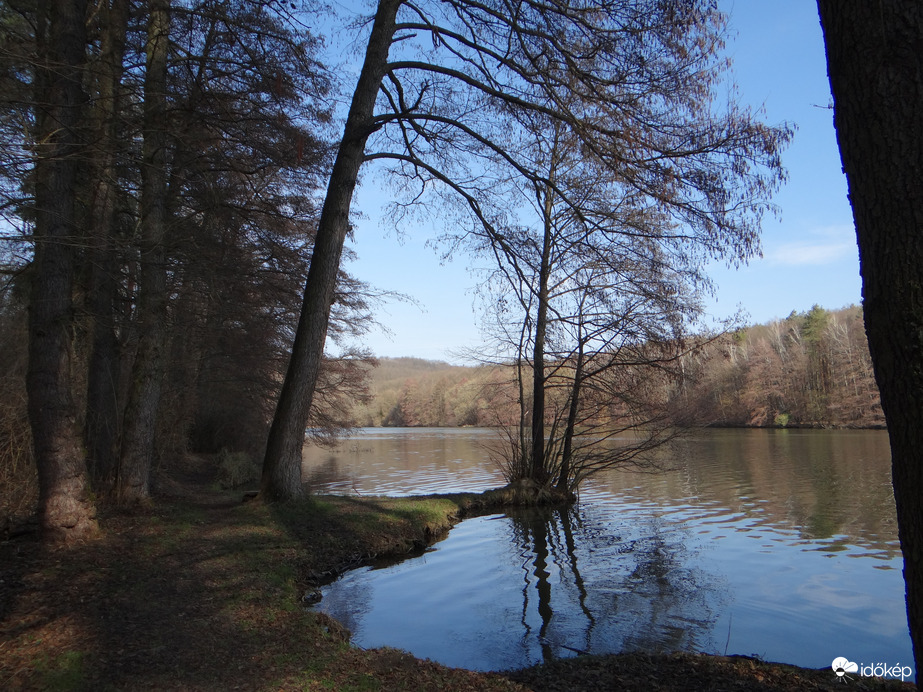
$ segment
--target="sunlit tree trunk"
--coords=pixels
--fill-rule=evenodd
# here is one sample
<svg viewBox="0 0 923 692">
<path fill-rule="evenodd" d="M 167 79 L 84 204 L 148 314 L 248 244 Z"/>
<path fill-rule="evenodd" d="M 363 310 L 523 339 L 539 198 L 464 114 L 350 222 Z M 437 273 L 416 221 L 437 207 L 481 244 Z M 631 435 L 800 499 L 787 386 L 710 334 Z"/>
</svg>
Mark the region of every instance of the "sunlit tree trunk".
<svg viewBox="0 0 923 692">
<path fill-rule="evenodd" d="M 144 91 L 144 116 L 142 154 L 140 271 L 138 306 L 139 340 L 125 413 L 123 437 L 116 491 L 119 501 L 129 503 L 146 500 L 150 494 L 150 473 L 155 447 L 156 422 L 166 358 L 166 320 L 167 290 L 164 239 L 166 222 L 167 161 L 166 100 L 167 63 L 169 47 L 169 0 L 152 0 L 148 25 L 146 68 Z"/>
<path fill-rule="evenodd" d="M 349 227 L 350 207 L 360 168 L 364 160 L 367 138 L 375 130 L 374 107 L 387 63 L 389 49 L 394 35 L 396 16 L 402 0 L 380 0 L 368 44 L 364 62 L 346 121 L 344 132 L 331 174 L 317 232 L 299 320 L 290 361 L 269 435 L 261 479 L 261 498 L 271 501 L 293 499 L 302 493 L 301 468 L 305 431 L 323 354 L 342 250 Z"/>
<path fill-rule="evenodd" d="M 37 33 L 39 59 L 35 69 L 36 154 L 34 168 L 35 194 L 35 249 L 29 319 L 29 365 L 27 377 L 28 404 L 40 487 L 39 511 L 43 535 L 48 541 L 68 543 L 96 533 L 95 508 L 88 495 L 86 462 L 81 443 L 70 387 L 70 346 L 73 332 L 72 291 L 78 230 L 74 221 L 78 158 L 83 149 L 78 130 L 85 104 L 81 86 L 85 52 L 85 3 L 80 0 L 55 0 L 39 6 Z"/>
<path fill-rule="evenodd" d="M 904 567 L 908 616 L 918 677 L 923 664 L 923 467 L 923 245 L 923 51 L 923 4 L 916 0 L 818 0 L 824 34 L 838 142 L 848 182 L 859 247 L 866 331 L 891 445 L 893 482 Z"/>
</svg>

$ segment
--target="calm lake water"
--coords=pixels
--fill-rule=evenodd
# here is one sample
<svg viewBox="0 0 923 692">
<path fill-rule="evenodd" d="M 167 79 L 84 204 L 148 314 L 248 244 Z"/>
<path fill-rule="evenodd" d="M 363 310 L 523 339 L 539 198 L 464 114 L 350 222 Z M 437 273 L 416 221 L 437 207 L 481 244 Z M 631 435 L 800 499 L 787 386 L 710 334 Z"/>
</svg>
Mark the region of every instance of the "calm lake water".
<svg viewBox="0 0 923 692">
<path fill-rule="evenodd" d="M 716 430 L 697 432 L 670 452 L 671 471 L 653 474 L 617 470 L 590 479 L 582 490 L 579 504 L 569 511 L 514 512 L 465 520 L 427 554 L 402 562 L 351 571 L 325 589 L 320 607 L 351 629 L 354 643 L 363 647 L 392 646 L 453 666 L 484 670 L 511 669 L 581 652 L 666 651 L 682 650 L 749 655 L 809 667 L 827 667 L 838 656 L 864 664 L 913 665 L 905 613 L 902 568 L 890 480 L 888 439 L 880 431 Z M 365 429 L 334 450 L 306 449 L 305 472 L 314 493 L 403 495 L 488 489 L 504 483 L 485 451 L 495 432 L 475 429 Z"/>
</svg>

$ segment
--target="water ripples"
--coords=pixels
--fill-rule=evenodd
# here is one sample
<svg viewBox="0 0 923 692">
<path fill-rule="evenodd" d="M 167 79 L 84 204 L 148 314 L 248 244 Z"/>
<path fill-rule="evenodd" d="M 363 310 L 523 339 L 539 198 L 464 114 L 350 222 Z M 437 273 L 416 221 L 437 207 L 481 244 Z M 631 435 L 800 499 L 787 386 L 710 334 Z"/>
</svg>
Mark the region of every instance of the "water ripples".
<svg viewBox="0 0 923 692">
<path fill-rule="evenodd" d="M 593 477 L 584 485 L 577 507 L 568 512 L 517 512 L 465 521 L 424 557 L 382 569 L 352 573 L 329 587 L 321 606 L 345 622 L 362 646 L 392 645 L 452 665 L 484 669 L 516 667 L 581 651 L 660 651 L 684 649 L 760 655 L 768 659 L 820 668 L 840 654 L 855 660 L 910 660 L 901 573 L 885 435 L 866 431 L 709 431 L 674 449 L 674 470 L 660 474 L 619 471 Z M 501 472 L 484 454 L 493 431 L 365 431 L 339 450 L 306 453 L 305 470 L 313 492 L 406 495 L 483 490 L 504 484 Z"/>
</svg>

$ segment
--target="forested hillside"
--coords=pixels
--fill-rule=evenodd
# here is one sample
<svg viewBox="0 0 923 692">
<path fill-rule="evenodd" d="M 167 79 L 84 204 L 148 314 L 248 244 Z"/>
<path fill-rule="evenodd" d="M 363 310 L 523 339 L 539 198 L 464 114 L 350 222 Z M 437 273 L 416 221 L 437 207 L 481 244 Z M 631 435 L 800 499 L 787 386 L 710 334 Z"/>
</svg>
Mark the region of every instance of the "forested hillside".
<svg viewBox="0 0 923 692">
<path fill-rule="evenodd" d="M 861 308 L 854 306 L 832 312 L 816 306 L 806 313 L 792 313 L 786 319 L 744 329 L 722 338 L 696 354 L 690 354 L 683 363 L 686 376 L 680 383 L 674 403 L 687 403 L 695 422 L 720 425 L 772 426 L 781 425 L 853 427 L 881 427 L 884 422 L 868 349 Z"/>
<path fill-rule="evenodd" d="M 863 327 L 861 307 L 854 306 L 830 312 L 816 305 L 812 310 L 765 324 L 747 327 L 721 337 L 680 358 L 673 378 L 665 376 L 664 387 L 657 393 L 669 405 L 677 422 L 696 425 L 743 426 L 881 427 L 884 423 Z M 382 359 L 371 375 L 371 402 L 354 408 L 355 422 L 361 426 L 434 426 L 493 425 L 507 420 L 514 410 L 509 404 L 516 396 L 512 370 L 497 366 L 464 367 L 412 358 Z"/>
<path fill-rule="evenodd" d="M 475 367 L 455 366 L 442 362 L 411 358 L 383 358 L 372 372 L 370 389 L 371 401 L 354 409 L 354 417 L 357 425 L 394 427 L 409 426 L 488 426 L 497 424 L 497 390 L 505 389 L 509 375 L 504 368 L 484 366 Z"/>
</svg>

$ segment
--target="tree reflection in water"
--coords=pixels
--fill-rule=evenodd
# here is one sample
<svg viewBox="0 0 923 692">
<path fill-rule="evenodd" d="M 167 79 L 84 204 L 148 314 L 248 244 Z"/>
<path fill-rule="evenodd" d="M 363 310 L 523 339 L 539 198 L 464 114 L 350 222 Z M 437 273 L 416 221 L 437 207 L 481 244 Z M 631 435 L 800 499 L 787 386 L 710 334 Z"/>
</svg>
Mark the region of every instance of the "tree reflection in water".
<svg viewBox="0 0 923 692">
<path fill-rule="evenodd" d="M 529 640 L 537 641 L 543 661 L 579 653 L 635 651 L 715 650 L 712 634 L 717 616 L 716 602 L 725 595 L 716 578 L 690 565 L 682 530 L 663 531 L 656 520 L 651 520 L 635 538 L 623 539 L 584 522 L 577 508 L 520 510 L 509 514 L 513 542 L 519 547 L 523 580 L 521 619 L 524 649 L 530 649 Z M 582 565 L 588 572 L 588 578 L 581 572 Z"/>
<path fill-rule="evenodd" d="M 328 588 L 319 607 L 345 623 L 354 633 L 354 643 L 364 647 L 391 645 L 446 664 L 484 670 L 523 667 L 543 661 L 586 653 L 685 650 L 717 651 L 712 639 L 717 613 L 726 612 L 728 594 L 721 579 L 695 565 L 697 550 L 689 547 L 691 532 L 679 525 L 628 517 L 616 526 L 610 515 L 597 514 L 592 506 L 563 511 L 544 509 L 471 519 L 460 524 L 436 550 L 403 563 L 352 572 Z"/>
<path fill-rule="evenodd" d="M 424 557 L 385 569 L 352 572 L 326 590 L 321 608 L 348 623 L 360 646 L 396 646 L 450 665 L 487 669 L 522 667 L 553 656 L 638 650 L 692 649 L 719 653 L 756 654 L 774 660 L 817 668 L 839 651 L 858 651 L 868 660 L 907 660 L 912 654 L 907 630 L 886 431 L 708 430 L 689 438 L 678 451 L 676 470 L 666 474 L 615 473 L 588 480 L 579 505 L 568 513 L 530 512 L 468 519 L 454 528 L 446 541 Z M 325 450 L 306 456 L 306 477 L 316 472 L 314 492 L 410 494 L 480 490 L 502 484 L 489 460 L 477 456 L 490 431 L 413 430 L 364 432 L 354 453 L 351 442 L 335 455 Z"/>
<path fill-rule="evenodd" d="M 573 510 L 546 510 L 533 509 L 519 511 L 509 517 L 517 545 L 521 546 L 522 567 L 524 575 L 522 621 L 525 639 L 531 638 L 532 629 L 529 623 L 529 609 L 530 591 L 533 585 L 538 597 L 537 611 L 541 619 L 541 625 L 538 636 L 543 661 L 553 660 L 555 648 L 563 648 L 570 652 L 583 653 L 589 650 L 595 618 L 587 603 L 587 593 L 584 581 L 579 569 L 571 516 L 576 516 Z M 562 587 L 569 582 L 577 590 L 577 603 L 586 620 L 585 636 L 580 644 L 553 643 L 547 636 L 553 618 L 551 576 L 547 568 L 549 558 L 555 563 Z M 558 542 L 563 538 L 563 546 Z"/>
</svg>

